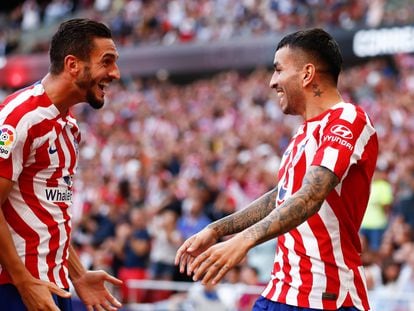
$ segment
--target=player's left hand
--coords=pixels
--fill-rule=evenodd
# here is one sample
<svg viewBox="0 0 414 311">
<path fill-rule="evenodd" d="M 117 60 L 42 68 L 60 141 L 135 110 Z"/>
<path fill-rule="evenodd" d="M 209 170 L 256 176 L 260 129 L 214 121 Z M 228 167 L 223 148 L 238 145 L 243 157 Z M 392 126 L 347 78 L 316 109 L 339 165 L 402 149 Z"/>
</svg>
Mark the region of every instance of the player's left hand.
<svg viewBox="0 0 414 311">
<path fill-rule="evenodd" d="M 193 279 L 194 281 L 201 280 L 202 284 L 217 284 L 229 270 L 236 266 L 246 255 L 249 249 L 249 248 L 244 242 L 241 233 L 224 242 L 219 243 L 209 248 L 194 259 L 189 266 L 189 273 L 194 272 Z"/>
<path fill-rule="evenodd" d="M 80 277 L 73 282 L 74 287 L 79 297 L 85 305 L 88 311 L 99 310 L 97 311 L 106 310 L 115 311 L 122 307 L 122 304 L 111 294 L 107 288 L 104 283 L 107 282 L 111 283 L 114 285 L 118 286 L 122 285 L 122 281 L 108 274 L 104 271 L 100 270 L 101 271 L 88 271 Z"/>
</svg>

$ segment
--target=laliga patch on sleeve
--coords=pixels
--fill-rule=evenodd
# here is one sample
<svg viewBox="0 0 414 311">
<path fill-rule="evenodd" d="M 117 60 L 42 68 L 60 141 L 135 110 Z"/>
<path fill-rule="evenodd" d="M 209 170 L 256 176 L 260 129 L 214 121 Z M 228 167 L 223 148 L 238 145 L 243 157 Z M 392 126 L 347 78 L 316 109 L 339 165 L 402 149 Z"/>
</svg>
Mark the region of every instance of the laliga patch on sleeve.
<svg viewBox="0 0 414 311">
<path fill-rule="evenodd" d="M 12 149 L 16 142 L 16 129 L 9 125 L 0 125 L 0 158 L 4 158 L 5 159 L 9 158 Z"/>
</svg>

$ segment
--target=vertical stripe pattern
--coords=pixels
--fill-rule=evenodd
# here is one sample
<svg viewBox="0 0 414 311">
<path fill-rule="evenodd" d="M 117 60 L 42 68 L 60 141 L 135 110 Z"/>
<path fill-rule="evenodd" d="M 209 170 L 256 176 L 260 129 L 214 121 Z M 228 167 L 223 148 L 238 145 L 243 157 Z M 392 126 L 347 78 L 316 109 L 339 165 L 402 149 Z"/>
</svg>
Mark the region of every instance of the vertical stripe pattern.
<svg viewBox="0 0 414 311">
<path fill-rule="evenodd" d="M 282 158 L 279 173 L 278 195 L 276 204 L 277 208 L 299 189 L 307 169 L 312 165 L 325 167 L 338 176 L 340 183 L 328 196 L 318 213 L 296 228 L 278 238 L 278 245 L 271 279 L 262 295 L 271 300 L 301 307 L 329 310 L 336 310 L 349 301 L 360 310 L 369 310 L 366 286 L 360 255 L 361 249 L 358 232 L 368 201 L 370 185 L 378 153 L 378 144 L 376 132 L 366 114 L 361 108 L 349 103 L 339 103 L 319 116 L 305 122 L 293 137 Z"/>
<path fill-rule="evenodd" d="M 79 130 L 75 120 L 71 115 L 62 116 L 47 96 L 42 85 L 38 83 L 9 96 L 0 107 L 0 128 L 13 128 L 16 134 L 8 155 L 0 158 L 0 176 L 14 181 L 14 185 L 8 198 L 2 207 L 19 255 L 29 270 L 35 277 L 52 282 L 63 288 L 69 288 L 67 264 L 71 225 L 70 224 L 71 217 L 69 209 L 72 201 L 72 177 L 75 173 L 77 164 L 77 148 L 80 138 Z M 0 267 L 0 285 L 11 281 L 6 271 Z"/>
</svg>

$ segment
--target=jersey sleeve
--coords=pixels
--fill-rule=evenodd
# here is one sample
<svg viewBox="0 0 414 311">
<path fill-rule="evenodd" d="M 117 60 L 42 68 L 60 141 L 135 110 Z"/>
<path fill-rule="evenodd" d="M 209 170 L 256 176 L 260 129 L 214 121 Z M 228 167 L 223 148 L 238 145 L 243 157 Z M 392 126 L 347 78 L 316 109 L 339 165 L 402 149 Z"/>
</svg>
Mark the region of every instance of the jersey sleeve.
<svg viewBox="0 0 414 311">
<path fill-rule="evenodd" d="M 334 110 L 330 115 L 326 123 L 320 127 L 320 134 L 319 145 L 317 151 L 313 160 L 312 165 L 322 166 L 327 168 L 333 172 L 341 181 L 351 166 L 361 159 L 365 147 L 371 136 L 375 133 L 374 129 L 365 113 L 357 107 L 351 104 L 345 106 Z"/>
</svg>

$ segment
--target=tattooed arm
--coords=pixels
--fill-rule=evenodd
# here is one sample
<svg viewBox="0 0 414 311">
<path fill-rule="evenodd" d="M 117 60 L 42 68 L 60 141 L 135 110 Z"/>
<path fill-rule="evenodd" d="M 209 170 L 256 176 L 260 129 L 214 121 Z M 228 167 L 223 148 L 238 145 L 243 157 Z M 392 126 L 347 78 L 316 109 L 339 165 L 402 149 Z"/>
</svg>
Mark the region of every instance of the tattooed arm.
<svg viewBox="0 0 414 311">
<path fill-rule="evenodd" d="M 243 237 L 256 245 L 268 240 L 279 235 L 287 232 L 301 224 L 313 215 L 317 213 L 327 196 L 339 182 L 338 177 L 328 169 L 320 166 L 311 166 L 305 176 L 303 182 L 302 187 L 279 207 L 272 212 L 265 218 L 243 232 Z"/>
<path fill-rule="evenodd" d="M 237 233 L 251 226 L 261 220 L 268 215 L 274 208 L 277 195 L 277 187 L 263 195 L 248 205 L 248 206 L 241 210 L 228 216 L 218 220 L 207 226 L 211 229 L 215 232 L 217 238 L 218 238 Z"/>
<path fill-rule="evenodd" d="M 211 281 L 215 284 L 222 278 L 227 271 L 239 263 L 245 256 L 250 249 L 259 244 L 270 239 L 287 232 L 296 227 L 318 212 L 322 204 L 328 195 L 339 182 L 338 177 L 326 168 L 318 166 L 311 166 L 308 170 L 303 181 L 302 187 L 279 207 L 273 210 L 267 216 L 230 239 L 224 242 L 212 246 L 202 253 L 189 263 L 187 270 L 189 274 L 194 272 L 193 280 L 201 279 L 204 284 L 208 283 Z M 234 227 L 227 225 L 231 229 L 227 232 L 231 232 L 242 227 Z M 245 220 L 245 222 L 250 224 L 252 220 Z M 218 228 L 226 228 L 226 226 L 222 225 Z"/>
<path fill-rule="evenodd" d="M 178 250 L 175 259 L 175 264 L 180 265 L 180 271 L 184 272 L 185 268 L 191 263 L 194 258 L 218 241 L 221 237 L 239 232 L 258 222 L 268 215 L 274 209 L 277 192 L 277 188 L 275 188 L 254 201 L 245 208 L 239 211 L 217 221 L 209 225 L 199 233 L 188 238 Z M 191 270 L 187 270 L 188 274 L 190 274 Z"/>
</svg>

